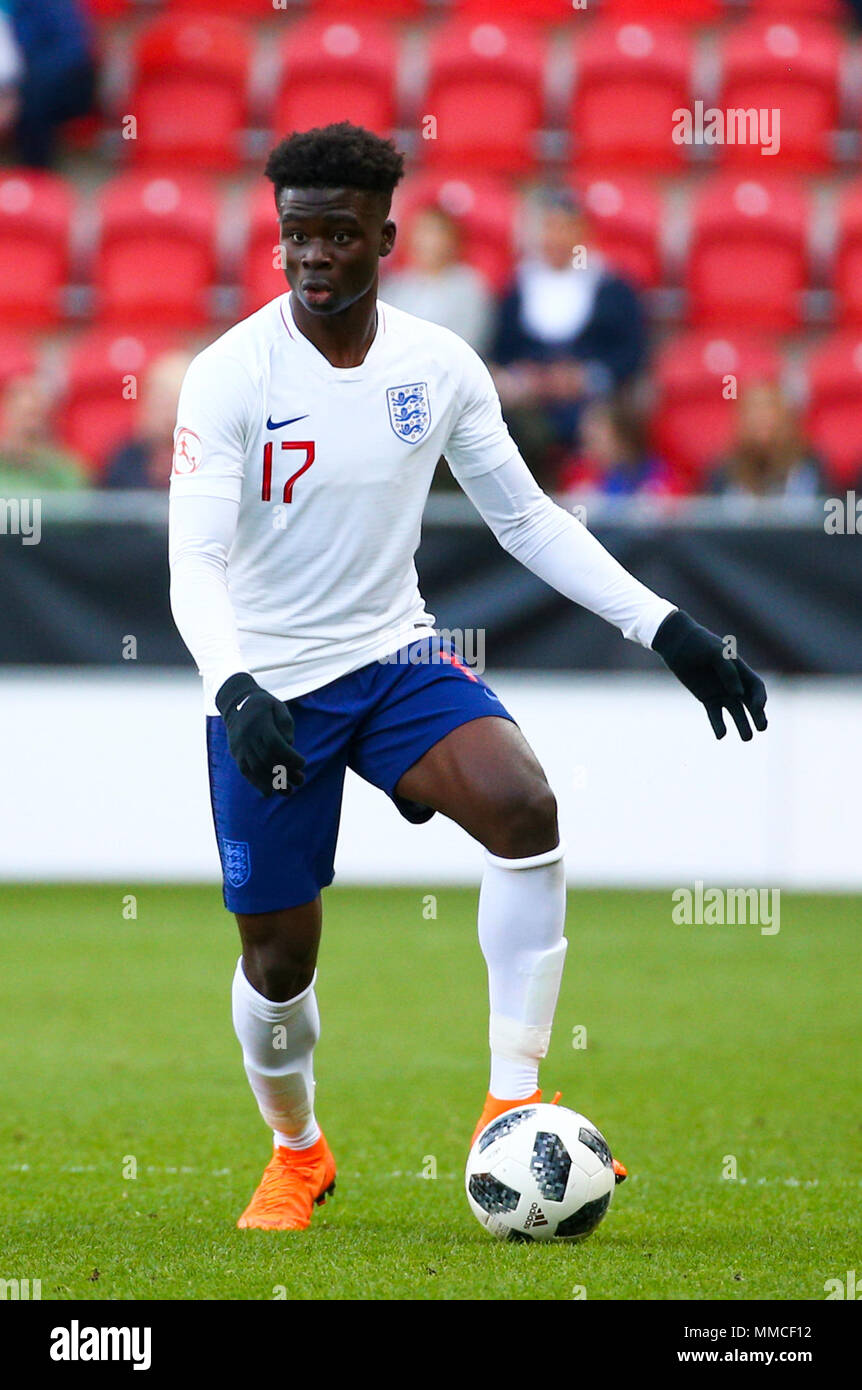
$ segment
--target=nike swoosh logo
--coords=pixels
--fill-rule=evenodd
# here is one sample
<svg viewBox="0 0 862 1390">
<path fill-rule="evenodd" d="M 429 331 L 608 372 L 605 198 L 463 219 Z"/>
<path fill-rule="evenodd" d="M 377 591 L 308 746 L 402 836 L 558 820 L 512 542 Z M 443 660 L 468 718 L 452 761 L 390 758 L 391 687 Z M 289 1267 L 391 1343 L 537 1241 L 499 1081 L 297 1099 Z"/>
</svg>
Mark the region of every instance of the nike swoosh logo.
<svg viewBox="0 0 862 1390">
<path fill-rule="evenodd" d="M 246 696 L 237 704 L 236 708 L 236 712 L 239 712 L 250 697 Z"/>
<path fill-rule="evenodd" d="M 273 422 L 270 414 L 267 421 L 267 430 L 275 430 L 279 429 L 303 419 L 308 418 L 307 414 L 277 422 Z"/>
</svg>

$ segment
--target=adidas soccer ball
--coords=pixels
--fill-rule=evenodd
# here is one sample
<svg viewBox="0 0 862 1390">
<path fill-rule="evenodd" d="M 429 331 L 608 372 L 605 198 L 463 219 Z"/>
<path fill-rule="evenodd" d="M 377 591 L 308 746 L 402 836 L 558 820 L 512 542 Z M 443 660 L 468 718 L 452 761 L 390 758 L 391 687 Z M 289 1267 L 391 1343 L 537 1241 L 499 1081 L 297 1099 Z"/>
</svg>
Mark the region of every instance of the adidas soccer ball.
<svg viewBox="0 0 862 1390">
<path fill-rule="evenodd" d="M 600 1131 L 582 1114 L 544 1102 L 510 1110 L 487 1125 L 478 1136 L 468 1158 L 465 1179 L 470 1209 L 485 1228 L 497 1238 L 523 1241 L 582 1240 L 604 1219 L 615 1188 L 612 1154 Z"/>
</svg>

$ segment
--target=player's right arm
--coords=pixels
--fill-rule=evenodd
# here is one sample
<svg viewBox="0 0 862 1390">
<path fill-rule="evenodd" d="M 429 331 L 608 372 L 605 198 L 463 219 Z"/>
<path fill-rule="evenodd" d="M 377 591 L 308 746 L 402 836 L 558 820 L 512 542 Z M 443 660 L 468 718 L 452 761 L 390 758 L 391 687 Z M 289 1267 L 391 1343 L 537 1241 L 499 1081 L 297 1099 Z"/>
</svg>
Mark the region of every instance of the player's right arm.
<svg viewBox="0 0 862 1390">
<path fill-rule="evenodd" d="M 230 675 L 245 669 L 227 583 L 228 556 L 236 534 L 245 463 L 246 442 L 256 394 L 250 375 L 238 360 L 219 355 L 208 349 L 193 360 L 185 376 L 179 398 L 170 487 L 169 530 L 170 597 L 174 620 L 209 690 L 215 693 Z"/>
<path fill-rule="evenodd" d="M 248 670 L 242 654 L 228 584 L 228 558 L 236 536 L 246 454 L 254 412 L 258 409 L 257 390 L 242 362 L 205 351 L 191 363 L 181 390 L 175 434 L 169 510 L 170 601 L 174 620 L 227 726 L 230 750 L 244 776 L 265 796 L 273 795 L 276 769 L 285 769 L 277 789 L 285 794 L 301 783 L 304 761 L 293 746 L 294 723 L 286 704 L 261 688 Z"/>
</svg>

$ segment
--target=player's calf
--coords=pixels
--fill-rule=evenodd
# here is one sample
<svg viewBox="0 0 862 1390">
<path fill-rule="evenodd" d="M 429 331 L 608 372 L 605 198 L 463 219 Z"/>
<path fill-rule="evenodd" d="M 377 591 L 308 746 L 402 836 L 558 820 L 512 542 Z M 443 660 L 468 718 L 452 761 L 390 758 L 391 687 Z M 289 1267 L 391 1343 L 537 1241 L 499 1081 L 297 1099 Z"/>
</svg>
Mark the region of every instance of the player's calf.
<svg viewBox="0 0 862 1390">
<path fill-rule="evenodd" d="M 266 999 L 280 1001 L 292 999 L 307 988 L 314 975 L 320 938 L 322 918 L 320 897 L 312 902 L 276 912 L 256 914 L 236 914 L 242 943 L 244 971 L 249 983 Z"/>
</svg>

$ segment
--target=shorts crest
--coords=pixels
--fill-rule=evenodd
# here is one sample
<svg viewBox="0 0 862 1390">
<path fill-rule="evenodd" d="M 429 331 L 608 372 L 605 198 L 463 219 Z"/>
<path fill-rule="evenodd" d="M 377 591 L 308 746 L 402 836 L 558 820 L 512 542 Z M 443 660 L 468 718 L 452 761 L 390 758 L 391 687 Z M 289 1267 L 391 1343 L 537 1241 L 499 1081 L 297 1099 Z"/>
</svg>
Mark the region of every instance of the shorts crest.
<svg viewBox="0 0 862 1390">
<path fill-rule="evenodd" d="M 427 434 L 431 421 L 427 382 L 401 385 L 387 389 L 387 402 L 391 426 L 398 437 L 412 443 L 418 442 Z"/>
<path fill-rule="evenodd" d="M 251 872 L 250 849 L 249 843 L 226 839 L 222 843 L 224 874 L 226 881 L 233 887 L 241 887 L 248 881 Z"/>
</svg>

